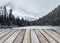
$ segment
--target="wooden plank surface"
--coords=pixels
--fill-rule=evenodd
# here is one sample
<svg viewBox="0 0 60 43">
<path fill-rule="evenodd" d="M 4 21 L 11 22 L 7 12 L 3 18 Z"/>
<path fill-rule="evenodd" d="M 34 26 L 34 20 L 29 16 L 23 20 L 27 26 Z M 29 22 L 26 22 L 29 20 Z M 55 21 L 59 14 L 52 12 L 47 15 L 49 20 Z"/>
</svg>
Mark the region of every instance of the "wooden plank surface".
<svg viewBox="0 0 60 43">
<path fill-rule="evenodd" d="M 32 43 L 39 43 L 39 42 L 38 38 L 37 38 L 35 33 L 34 30 L 31 30 L 31 37 Z"/>
<path fill-rule="evenodd" d="M 60 43 L 60 29 L 0 29 L 0 43 Z"/>
<path fill-rule="evenodd" d="M 35 30 L 35 32 L 38 38 L 40 43 L 49 43 L 39 30 Z"/>
<path fill-rule="evenodd" d="M 20 31 L 21 30 L 17 30 L 13 35 L 10 35 L 12 36 L 8 38 L 4 43 L 12 43 L 15 38 L 16 38 Z"/>
<path fill-rule="evenodd" d="M 29 38 L 31 38 L 31 34 L 29 29 L 27 30 L 26 31 L 24 38 L 23 43 L 31 43 L 31 39 Z"/>
<path fill-rule="evenodd" d="M 60 38 L 54 34 L 54 33 L 49 30 L 45 30 L 54 40 L 58 43 L 60 43 Z"/>
<path fill-rule="evenodd" d="M 17 37 L 13 42 L 14 43 L 18 43 L 16 42 L 21 43 L 22 43 L 26 30 L 22 30 Z"/>
<path fill-rule="evenodd" d="M 13 33 L 17 30 L 11 30 L 10 33 L 6 34 L 5 36 L 0 39 L 0 43 L 2 43 L 8 39 L 12 34 L 15 34 Z"/>
<path fill-rule="evenodd" d="M 50 37 L 47 33 L 42 30 L 39 31 L 45 36 L 49 43 L 57 43 L 54 39 Z"/>
</svg>

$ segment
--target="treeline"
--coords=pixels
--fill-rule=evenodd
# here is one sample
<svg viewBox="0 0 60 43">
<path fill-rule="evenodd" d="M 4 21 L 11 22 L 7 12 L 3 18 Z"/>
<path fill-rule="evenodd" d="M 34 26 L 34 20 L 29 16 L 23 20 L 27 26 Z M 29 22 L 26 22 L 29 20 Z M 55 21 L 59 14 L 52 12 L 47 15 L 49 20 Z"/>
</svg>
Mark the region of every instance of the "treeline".
<svg viewBox="0 0 60 43">
<path fill-rule="evenodd" d="M 2 6 L 4 7 L 0 7 L 0 25 L 4 25 L 11 26 L 25 26 L 30 25 L 29 21 L 24 20 L 23 18 L 21 19 L 20 20 L 18 16 L 16 19 L 12 13 L 13 10 L 11 8 L 8 12 L 6 6 Z"/>
</svg>

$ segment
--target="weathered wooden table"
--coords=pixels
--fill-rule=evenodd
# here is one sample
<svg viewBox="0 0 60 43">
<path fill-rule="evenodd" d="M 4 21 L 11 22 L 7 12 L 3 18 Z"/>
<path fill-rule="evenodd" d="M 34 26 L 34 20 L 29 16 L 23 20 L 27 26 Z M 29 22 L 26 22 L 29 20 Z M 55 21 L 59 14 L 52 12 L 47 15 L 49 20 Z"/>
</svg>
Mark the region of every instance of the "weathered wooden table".
<svg viewBox="0 0 60 43">
<path fill-rule="evenodd" d="M 46 30 L 42 29 L 0 29 L 0 43 L 60 43 L 60 30 L 58 29 L 44 29 Z"/>
</svg>

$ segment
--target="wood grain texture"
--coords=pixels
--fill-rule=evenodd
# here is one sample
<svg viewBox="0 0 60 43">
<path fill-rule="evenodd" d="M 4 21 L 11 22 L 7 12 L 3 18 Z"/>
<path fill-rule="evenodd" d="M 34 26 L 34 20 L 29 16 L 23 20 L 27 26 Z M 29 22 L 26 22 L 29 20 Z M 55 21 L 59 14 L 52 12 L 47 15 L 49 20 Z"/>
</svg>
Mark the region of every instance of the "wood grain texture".
<svg viewBox="0 0 60 43">
<path fill-rule="evenodd" d="M 60 43 L 60 29 L 0 29 L 0 43 Z"/>
</svg>

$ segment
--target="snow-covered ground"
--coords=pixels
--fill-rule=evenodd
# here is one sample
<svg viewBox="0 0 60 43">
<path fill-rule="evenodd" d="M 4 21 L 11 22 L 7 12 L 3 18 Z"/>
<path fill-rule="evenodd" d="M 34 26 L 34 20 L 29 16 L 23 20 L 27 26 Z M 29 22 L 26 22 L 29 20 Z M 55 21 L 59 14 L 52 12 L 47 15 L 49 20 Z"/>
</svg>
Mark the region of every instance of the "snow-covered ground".
<svg viewBox="0 0 60 43">
<path fill-rule="evenodd" d="M 27 26 L 23 27 L 18 27 L 12 29 L 60 29 L 60 26 Z"/>
</svg>

